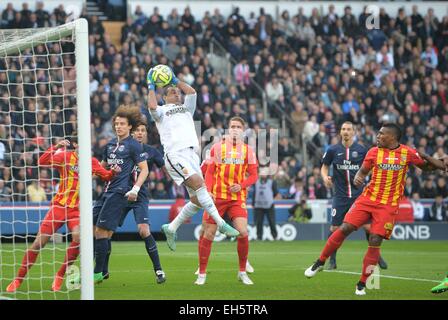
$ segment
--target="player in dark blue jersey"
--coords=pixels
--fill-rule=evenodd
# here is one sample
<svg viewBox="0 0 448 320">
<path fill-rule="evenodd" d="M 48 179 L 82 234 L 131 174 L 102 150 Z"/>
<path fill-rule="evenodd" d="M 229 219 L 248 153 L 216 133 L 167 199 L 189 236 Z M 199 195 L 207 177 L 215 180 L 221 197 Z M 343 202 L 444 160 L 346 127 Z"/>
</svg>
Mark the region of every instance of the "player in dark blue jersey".
<svg viewBox="0 0 448 320">
<path fill-rule="evenodd" d="M 340 143 L 330 146 L 324 155 L 322 161 L 321 173 L 324 183 L 327 188 L 331 188 L 334 186 L 335 193 L 333 198 L 331 214 L 332 218 L 330 229 L 330 236 L 341 225 L 346 214 L 356 199 L 362 192 L 362 188 L 356 188 L 353 182 L 355 175 L 360 168 L 367 152 L 367 148 L 355 142 L 354 143 L 355 129 L 354 124 L 348 121 L 342 124 L 340 133 L 342 140 Z M 328 269 L 336 269 L 336 250 L 331 257 Z M 387 264 L 380 256 L 379 266 L 383 269 L 387 269 Z M 367 241 L 369 238 L 369 224 L 364 226 L 366 233 Z M 332 167 L 332 176 L 329 175 L 330 167 Z"/>
<path fill-rule="evenodd" d="M 111 166 L 116 164 L 120 166 L 121 172 L 115 176 L 112 180 L 107 183 L 103 194 L 96 204 L 94 210 L 95 238 L 95 260 L 94 279 L 95 283 L 100 283 L 104 278 L 103 272 L 109 252 L 111 251 L 111 238 L 113 233 L 118 226 L 124 208 L 128 207 L 128 202 L 136 202 L 140 189 L 147 177 L 149 172 L 145 155 L 141 144 L 130 135 L 131 131 L 136 128 L 141 121 L 140 109 L 136 107 L 120 106 L 117 110 L 112 119 L 113 127 L 117 137 L 111 140 L 106 146 L 103 155 L 102 164 L 104 167 Z M 130 189 L 130 179 L 135 166 L 139 166 L 140 172 L 133 187 Z"/>
<path fill-rule="evenodd" d="M 146 250 L 152 262 L 154 271 L 156 275 L 156 280 L 158 284 L 164 283 L 166 280 L 165 274 L 162 269 L 159 257 L 156 241 L 150 231 L 149 211 L 148 210 L 149 199 L 148 180 L 141 187 L 138 196 L 137 201 L 133 203 L 129 203 L 123 212 L 120 227 L 123 223 L 125 218 L 130 211 L 133 212 L 135 221 L 137 224 L 139 234 L 144 241 Z M 146 144 L 147 131 L 146 124 L 142 121 L 133 132 L 133 136 L 138 142 L 142 144 L 144 156 L 150 170 L 154 164 L 159 168 L 164 168 L 164 161 L 163 156 L 157 149 Z M 132 182 L 134 182 L 140 171 L 140 167 L 136 166 L 133 172 L 133 177 Z"/>
</svg>

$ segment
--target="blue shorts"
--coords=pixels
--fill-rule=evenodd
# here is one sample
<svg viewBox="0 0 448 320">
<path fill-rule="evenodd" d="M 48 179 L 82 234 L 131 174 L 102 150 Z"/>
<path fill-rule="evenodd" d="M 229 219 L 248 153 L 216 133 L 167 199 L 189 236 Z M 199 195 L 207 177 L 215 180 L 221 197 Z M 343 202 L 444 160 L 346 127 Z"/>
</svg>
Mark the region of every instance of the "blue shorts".
<svg viewBox="0 0 448 320">
<path fill-rule="evenodd" d="M 338 226 L 342 225 L 344 219 L 346 214 L 349 210 L 353 203 L 355 202 L 356 198 L 346 199 L 340 199 L 334 198 L 333 200 L 331 212 L 331 225 L 334 226 Z"/>
<path fill-rule="evenodd" d="M 134 217 L 136 224 L 150 224 L 149 217 L 149 213 L 148 206 L 149 202 L 148 200 L 144 200 L 142 201 L 138 201 L 134 203 L 132 203 L 128 202 L 128 206 L 127 207 L 123 209 L 119 224 L 120 228 L 122 226 L 127 215 L 130 211 L 133 211 Z"/>
<path fill-rule="evenodd" d="M 103 229 L 111 231 L 115 231 L 119 224 L 122 213 L 124 208 L 128 206 L 128 200 L 123 194 L 119 193 L 104 193 L 101 197 L 95 204 L 93 211 L 93 219 L 94 225 Z"/>
</svg>

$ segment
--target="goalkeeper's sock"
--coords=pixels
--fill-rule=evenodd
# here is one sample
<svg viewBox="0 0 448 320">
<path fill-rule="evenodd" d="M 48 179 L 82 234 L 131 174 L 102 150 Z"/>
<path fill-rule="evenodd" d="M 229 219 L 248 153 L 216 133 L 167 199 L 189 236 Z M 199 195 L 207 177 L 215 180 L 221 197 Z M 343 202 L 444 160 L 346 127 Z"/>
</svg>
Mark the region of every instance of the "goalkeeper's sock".
<svg viewBox="0 0 448 320">
<path fill-rule="evenodd" d="M 220 216 L 218 211 L 213 201 L 213 200 L 207 190 L 206 187 L 202 187 L 197 190 L 196 191 L 197 198 L 203 209 L 207 211 L 207 212 L 213 219 L 217 224 L 219 229 L 225 222 L 221 216 Z"/>
<path fill-rule="evenodd" d="M 108 238 L 108 246 L 106 258 L 104 264 L 103 272 L 103 276 L 108 274 L 109 273 L 108 269 L 109 265 L 109 261 L 111 253 L 111 238 Z"/>
<path fill-rule="evenodd" d="M 160 261 L 156 242 L 152 234 L 149 235 L 149 236 L 143 239 L 145 243 L 145 247 L 148 254 L 152 262 L 154 269 L 154 271 L 161 270 L 162 270 L 161 264 Z"/>
<path fill-rule="evenodd" d="M 95 264 L 94 273 L 98 274 L 103 272 L 106 259 L 108 251 L 108 243 L 109 239 L 107 238 L 104 238 L 100 239 L 96 239 L 95 248 Z"/>
<path fill-rule="evenodd" d="M 179 227 L 188 219 L 195 215 L 200 209 L 201 208 L 191 202 L 188 202 L 182 209 L 181 211 L 171 223 L 169 224 L 168 229 L 172 232 L 176 232 Z"/>
<path fill-rule="evenodd" d="M 61 266 L 57 273 L 57 277 L 63 278 L 66 272 L 66 269 L 75 262 L 79 254 L 79 243 L 77 242 L 72 241 L 70 245 L 67 249 L 63 264 Z"/>
<path fill-rule="evenodd" d="M 237 248 L 239 260 L 239 271 L 244 272 L 246 271 L 247 259 L 248 258 L 249 244 L 248 236 L 244 236 L 246 237 L 238 237 L 237 240 Z"/>
<path fill-rule="evenodd" d="M 199 249 L 199 274 L 205 274 L 207 269 L 208 261 L 210 254 L 213 241 L 210 240 L 204 237 L 203 236 L 201 242 L 200 240 Z"/>
<path fill-rule="evenodd" d="M 32 267 L 36 260 L 39 254 L 39 251 L 35 251 L 31 249 L 28 249 L 25 254 L 23 258 L 21 266 L 18 272 L 17 278 L 19 278 L 19 280 L 23 280 L 23 279 L 26 275 L 29 269 Z"/>
<path fill-rule="evenodd" d="M 330 255 L 338 249 L 342 244 L 346 237 L 342 231 L 340 230 L 342 229 L 337 229 L 329 238 L 323 250 L 319 259 L 321 262 L 325 262 Z"/>
<path fill-rule="evenodd" d="M 367 279 L 373 272 L 378 262 L 380 255 L 380 247 L 377 247 L 369 246 L 366 254 L 363 261 L 362 276 L 361 274 L 360 281 L 364 283 L 365 283 Z"/>
</svg>

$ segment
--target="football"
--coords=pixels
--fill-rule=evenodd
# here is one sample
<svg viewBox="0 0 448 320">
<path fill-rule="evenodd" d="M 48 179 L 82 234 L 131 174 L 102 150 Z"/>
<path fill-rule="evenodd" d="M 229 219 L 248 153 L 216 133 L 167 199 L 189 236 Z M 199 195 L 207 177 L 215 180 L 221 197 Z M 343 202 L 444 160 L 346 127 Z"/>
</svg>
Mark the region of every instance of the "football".
<svg viewBox="0 0 448 320">
<path fill-rule="evenodd" d="M 173 75 L 173 73 L 170 67 L 169 66 L 160 64 L 160 65 L 155 66 L 153 69 L 152 79 L 154 83 L 157 87 L 164 87 L 170 83 L 172 79 Z"/>
</svg>

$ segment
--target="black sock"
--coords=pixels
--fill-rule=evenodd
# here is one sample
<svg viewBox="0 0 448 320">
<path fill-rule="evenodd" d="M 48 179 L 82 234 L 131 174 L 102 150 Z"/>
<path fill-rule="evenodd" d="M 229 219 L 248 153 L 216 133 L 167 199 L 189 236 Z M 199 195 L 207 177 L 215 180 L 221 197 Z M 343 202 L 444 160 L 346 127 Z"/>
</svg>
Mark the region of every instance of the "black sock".
<svg viewBox="0 0 448 320">
<path fill-rule="evenodd" d="M 111 253 L 111 238 L 108 238 L 108 248 L 106 258 L 104 264 L 103 271 L 103 275 L 105 275 L 109 272 L 108 269 L 109 264 L 109 260 Z"/>
<path fill-rule="evenodd" d="M 163 269 L 161 267 L 158 251 L 156 242 L 152 234 L 151 233 L 148 237 L 143 239 L 145 243 L 146 250 L 152 262 L 154 269 L 154 271 Z"/>
<path fill-rule="evenodd" d="M 370 233 L 369 232 L 365 231 L 366 238 L 369 243 L 369 239 Z"/>
<path fill-rule="evenodd" d="M 107 237 L 102 239 L 97 239 L 95 242 L 95 266 L 94 273 L 101 273 L 103 270 L 108 250 L 108 241 Z"/>
</svg>

